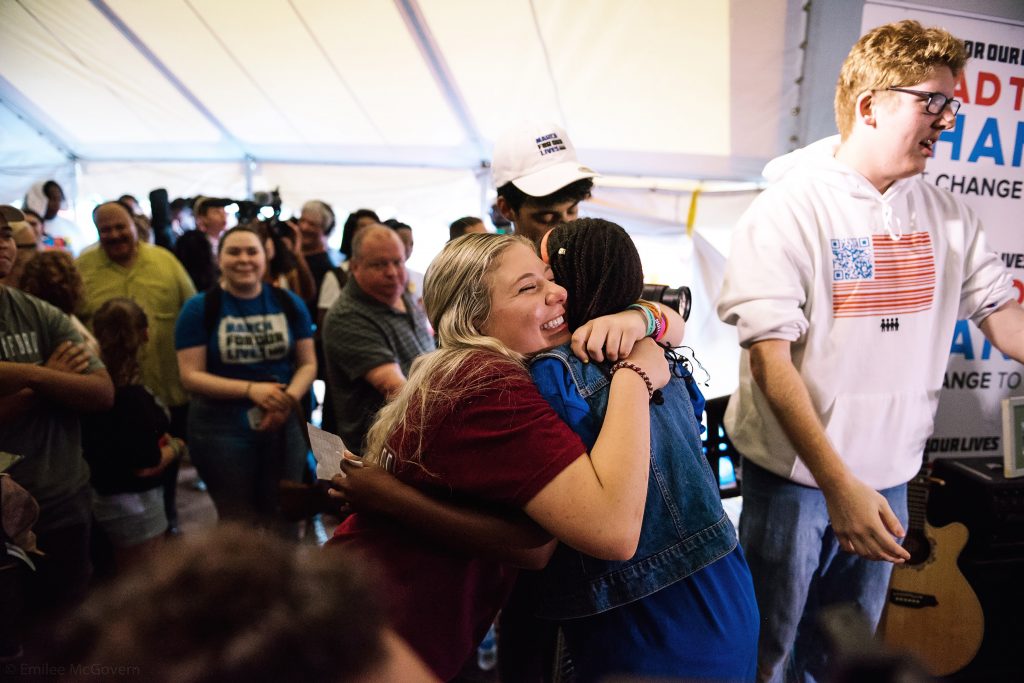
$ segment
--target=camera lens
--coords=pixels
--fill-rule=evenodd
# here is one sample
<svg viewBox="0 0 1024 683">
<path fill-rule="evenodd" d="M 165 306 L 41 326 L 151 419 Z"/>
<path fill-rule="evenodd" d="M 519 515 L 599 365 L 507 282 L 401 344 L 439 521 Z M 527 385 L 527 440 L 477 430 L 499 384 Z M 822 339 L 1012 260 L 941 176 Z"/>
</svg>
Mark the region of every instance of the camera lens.
<svg viewBox="0 0 1024 683">
<path fill-rule="evenodd" d="M 678 311 L 683 320 L 688 320 L 691 307 L 691 290 L 686 286 L 671 288 L 666 285 L 656 284 L 645 284 L 643 288 L 641 298 L 650 301 L 654 301 L 673 308 Z"/>
</svg>

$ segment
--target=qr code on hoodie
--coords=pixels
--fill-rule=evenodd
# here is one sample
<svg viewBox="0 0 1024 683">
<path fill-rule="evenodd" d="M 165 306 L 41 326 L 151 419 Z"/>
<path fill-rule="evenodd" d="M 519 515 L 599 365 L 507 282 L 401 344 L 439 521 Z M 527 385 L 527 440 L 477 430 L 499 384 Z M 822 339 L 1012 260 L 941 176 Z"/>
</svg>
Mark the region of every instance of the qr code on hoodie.
<svg viewBox="0 0 1024 683">
<path fill-rule="evenodd" d="M 841 281 L 871 279 L 873 273 L 873 263 L 870 237 L 864 237 L 860 238 L 852 238 L 834 239 L 830 241 L 833 261 L 833 281 Z"/>
</svg>

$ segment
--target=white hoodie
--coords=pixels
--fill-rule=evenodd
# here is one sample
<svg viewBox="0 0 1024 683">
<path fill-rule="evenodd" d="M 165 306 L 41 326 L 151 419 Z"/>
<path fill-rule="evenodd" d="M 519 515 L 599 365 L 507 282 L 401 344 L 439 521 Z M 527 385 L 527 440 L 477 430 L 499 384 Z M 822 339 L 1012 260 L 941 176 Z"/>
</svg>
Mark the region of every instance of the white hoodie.
<svg viewBox="0 0 1024 683">
<path fill-rule="evenodd" d="M 748 347 L 759 340 L 780 339 L 792 342 L 792 357 L 833 446 L 856 477 L 878 490 L 907 482 L 918 470 L 933 423 L 956 319 L 970 318 L 977 323 L 1015 295 L 1011 279 L 996 255 L 988 249 L 981 226 L 971 210 L 948 192 L 926 183 L 920 176 L 896 181 L 883 196 L 856 170 L 832 158 L 840 140 L 837 135 L 771 161 L 763 173 L 774 184 L 757 198 L 737 225 L 718 308 L 720 319 L 737 327 L 741 347 L 740 383 L 725 417 L 728 434 L 743 455 L 768 470 L 802 484 L 815 486 L 814 478 L 794 450 L 750 373 Z"/>
</svg>

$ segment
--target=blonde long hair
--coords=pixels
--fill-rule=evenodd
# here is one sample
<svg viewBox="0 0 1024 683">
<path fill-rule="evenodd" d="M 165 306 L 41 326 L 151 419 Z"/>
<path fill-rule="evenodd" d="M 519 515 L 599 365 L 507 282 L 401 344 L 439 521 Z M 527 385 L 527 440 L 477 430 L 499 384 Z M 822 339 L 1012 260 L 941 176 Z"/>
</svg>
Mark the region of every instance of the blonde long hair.
<svg viewBox="0 0 1024 683">
<path fill-rule="evenodd" d="M 384 449 L 392 435 L 401 430 L 403 442 L 410 438 L 418 439 L 411 460 L 420 461 L 424 427 L 453 409 L 461 399 L 504 380 L 495 380 L 491 371 L 479 371 L 481 364 L 468 362 L 472 354 L 489 353 L 498 361 L 514 365 L 517 370 L 526 373 L 524 357 L 497 339 L 482 333 L 481 327 L 488 317 L 491 305 L 490 276 L 506 249 L 518 243 L 533 250 L 533 244 L 524 238 L 510 235 L 468 234 L 448 243 L 430 265 L 425 275 L 424 302 L 428 316 L 438 336 L 439 349 L 415 359 L 406 383 L 397 395 L 381 409 L 367 435 L 367 449 L 364 455 L 370 462 L 382 463 Z M 399 451 L 407 450 L 401 444 L 395 444 Z"/>
</svg>

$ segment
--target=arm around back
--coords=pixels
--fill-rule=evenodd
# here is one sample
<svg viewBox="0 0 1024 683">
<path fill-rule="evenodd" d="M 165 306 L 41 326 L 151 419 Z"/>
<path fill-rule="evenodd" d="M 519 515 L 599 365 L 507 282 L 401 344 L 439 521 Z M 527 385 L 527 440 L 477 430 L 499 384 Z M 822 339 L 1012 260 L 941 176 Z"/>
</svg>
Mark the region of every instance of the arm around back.
<svg viewBox="0 0 1024 683">
<path fill-rule="evenodd" d="M 589 457 L 580 457 L 558 474 L 526 504 L 525 511 L 538 523 L 563 542 L 591 556 L 611 560 L 626 560 L 634 555 L 638 543 L 646 499 L 650 452 L 649 396 L 647 385 L 639 374 L 624 367 L 613 374 L 607 410 L 602 429 Z M 662 350 L 650 340 L 644 340 L 635 346 L 628 359 L 645 370 L 657 389 L 668 381 L 668 368 Z"/>
</svg>

